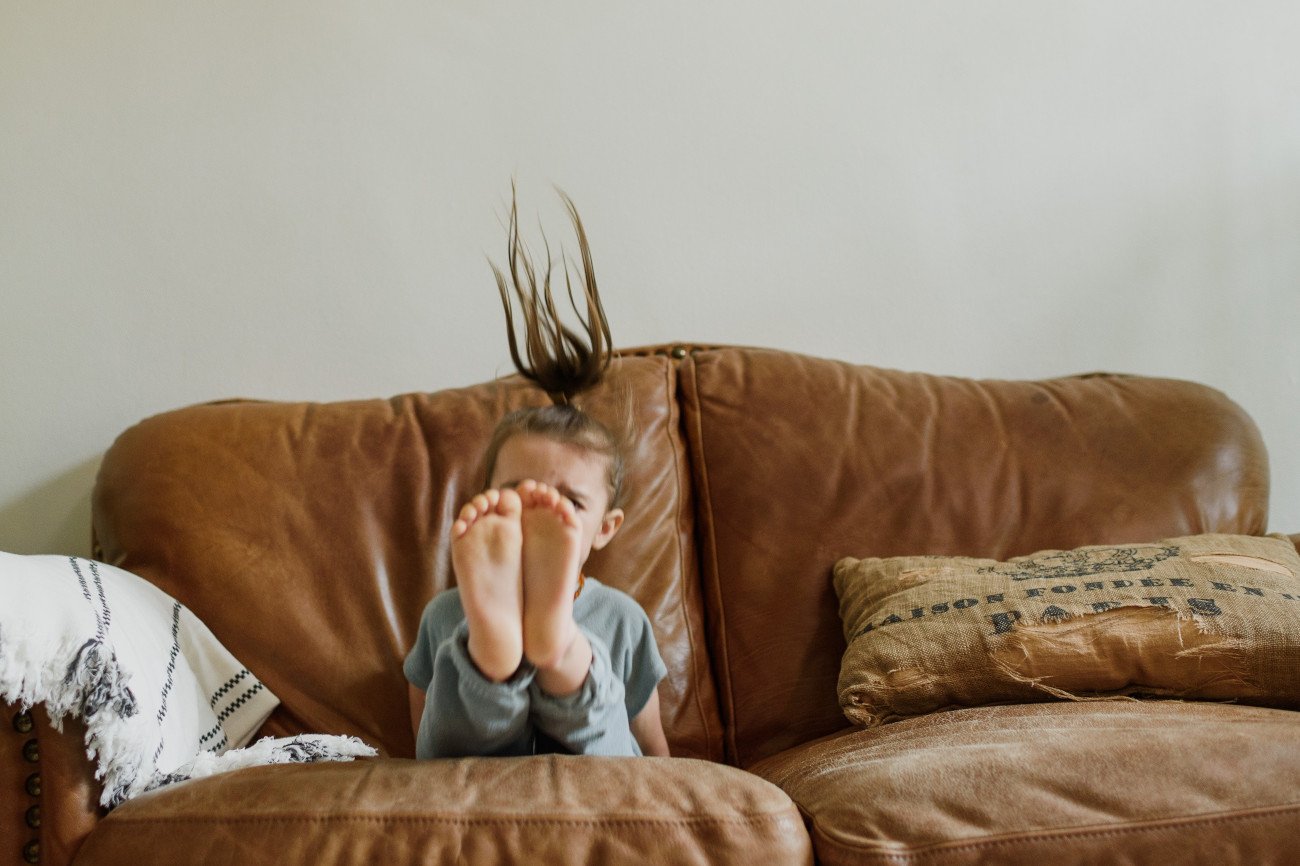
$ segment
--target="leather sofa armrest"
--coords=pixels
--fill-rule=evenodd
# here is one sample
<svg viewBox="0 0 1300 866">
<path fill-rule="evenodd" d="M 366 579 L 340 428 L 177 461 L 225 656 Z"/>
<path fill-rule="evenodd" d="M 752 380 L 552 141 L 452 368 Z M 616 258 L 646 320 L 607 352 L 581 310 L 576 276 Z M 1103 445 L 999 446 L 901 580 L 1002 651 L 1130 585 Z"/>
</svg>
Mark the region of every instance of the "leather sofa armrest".
<svg viewBox="0 0 1300 866">
<path fill-rule="evenodd" d="M 84 743 L 85 727 L 80 721 L 65 717 L 62 732 L 54 730 L 43 707 L 37 706 L 24 713 L 14 704 L 3 702 L 0 722 L 0 804 L 0 862 L 67 865 L 105 812 L 98 804 L 101 786 L 94 776 L 94 763 L 87 757 Z"/>
</svg>

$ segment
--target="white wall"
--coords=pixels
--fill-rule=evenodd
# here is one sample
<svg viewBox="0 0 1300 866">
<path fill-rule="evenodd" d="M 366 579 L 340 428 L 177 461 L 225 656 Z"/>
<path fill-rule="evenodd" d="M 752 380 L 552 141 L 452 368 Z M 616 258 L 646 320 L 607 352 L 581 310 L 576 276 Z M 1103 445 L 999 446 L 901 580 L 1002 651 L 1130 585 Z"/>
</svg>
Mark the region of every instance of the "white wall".
<svg viewBox="0 0 1300 866">
<path fill-rule="evenodd" d="M 1102 369 L 1202 380 L 1227 392 L 1257 419 L 1274 459 L 1272 529 L 1300 532 L 1300 4 L 1289 2 L 862 2 L 506 0 L 208 2 L 0 0 L 0 550 L 88 553 L 89 492 L 99 456 L 119 431 L 147 414 L 224 396 L 323 400 L 387 395 L 471 383 L 510 369 L 486 256 L 504 249 L 500 220 L 512 175 L 518 177 L 526 221 L 568 237 L 551 182 L 573 194 L 588 226 L 618 344 L 692 340 L 768 345 L 882 366 L 979 377 L 1035 378 Z"/>
</svg>

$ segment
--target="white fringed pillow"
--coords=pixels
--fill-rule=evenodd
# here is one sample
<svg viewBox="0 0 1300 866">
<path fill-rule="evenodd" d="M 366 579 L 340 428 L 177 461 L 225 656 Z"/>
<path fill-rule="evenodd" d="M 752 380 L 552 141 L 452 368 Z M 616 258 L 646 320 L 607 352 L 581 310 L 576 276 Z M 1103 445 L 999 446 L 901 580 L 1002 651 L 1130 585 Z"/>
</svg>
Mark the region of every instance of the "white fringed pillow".
<svg viewBox="0 0 1300 866">
<path fill-rule="evenodd" d="M 113 566 L 67 556 L 23 556 L 0 552 L 0 698 L 25 706 L 44 704 L 55 723 L 68 713 L 86 721 L 88 753 L 99 762 L 97 776 L 105 782 L 100 804 L 111 807 L 168 779 L 203 754 L 218 755 L 246 744 L 279 702 L 260 680 L 234 658 L 191 611 L 147 581 Z"/>
</svg>

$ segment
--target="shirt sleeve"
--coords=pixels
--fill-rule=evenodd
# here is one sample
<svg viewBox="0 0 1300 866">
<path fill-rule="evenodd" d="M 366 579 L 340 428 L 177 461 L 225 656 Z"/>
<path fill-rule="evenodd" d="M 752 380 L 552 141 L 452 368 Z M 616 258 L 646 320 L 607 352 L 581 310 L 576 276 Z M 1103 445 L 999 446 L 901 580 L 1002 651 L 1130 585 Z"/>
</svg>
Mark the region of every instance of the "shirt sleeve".
<svg viewBox="0 0 1300 866">
<path fill-rule="evenodd" d="M 667 668 L 659 653 L 649 618 L 641 607 L 633 602 L 628 632 L 628 653 L 630 657 L 625 672 L 625 702 L 629 721 L 633 719 L 646 705 L 660 680 L 667 674 Z"/>
<path fill-rule="evenodd" d="M 408 653 L 403 664 L 403 672 L 408 681 L 417 688 L 426 691 L 432 678 L 435 654 L 444 637 L 448 634 L 448 618 L 460 611 L 455 589 L 438 594 L 432 599 L 422 613 L 418 631 L 414 645 Z M 459 619 L 452 619 L 451 628 L 455 627 Z"/>
</svg>

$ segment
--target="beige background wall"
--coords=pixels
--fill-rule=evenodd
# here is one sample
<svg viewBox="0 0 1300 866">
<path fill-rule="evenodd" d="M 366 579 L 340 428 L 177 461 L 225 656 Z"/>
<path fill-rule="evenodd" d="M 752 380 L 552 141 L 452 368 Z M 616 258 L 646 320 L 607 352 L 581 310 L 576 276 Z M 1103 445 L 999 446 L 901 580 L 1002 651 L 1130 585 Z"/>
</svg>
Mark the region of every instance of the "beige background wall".
<svg viewBox="0 0 1300 866">
<path fill-rule="evenodd" d="M 326 400 L 428 390 L 482 380 L 509 369 L 486 254 L 499 256 L 510 177 L 518 177 L 526 221 L 566 237 L 552 182 L 574 195 L 588 224 L 616 338 L 623 345 L 686 339 L 768 345 L 876 365 L 978 377 L 1034 378 L 1101 369 L 1197 379 L 1226 391 L 1256 417 L 1274 458 L 1273 529 L 1300 532 L 1300 4 L 1289 2 L 863 2 L 504 0 L 195 2 L 0 0 L 0 550 L 88 553 L 89 492 L 98 458 L 117 433 L 141 417 L 179 405 L 229 396 Z"/>
</svg>

